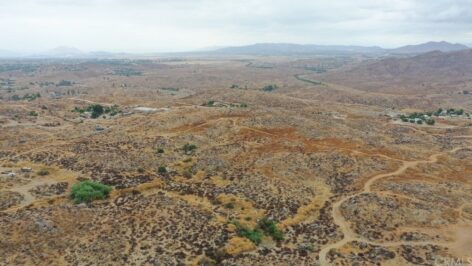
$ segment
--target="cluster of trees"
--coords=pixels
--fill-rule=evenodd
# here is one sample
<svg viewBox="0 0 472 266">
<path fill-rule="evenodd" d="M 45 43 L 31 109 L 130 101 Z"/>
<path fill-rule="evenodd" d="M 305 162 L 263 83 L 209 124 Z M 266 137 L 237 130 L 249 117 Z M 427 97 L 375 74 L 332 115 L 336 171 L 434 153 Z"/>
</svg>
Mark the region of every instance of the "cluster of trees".
<svg viewBox="0 0 472 266">
<path fill-rule="evenodd" d="M 65 80 L 61 80 L 60 82 L 56 84 L 57 87 L 64 86 L 72 86 L 74 83 L 71 81 Z"/>
<path fill-rule="evenodd" d="M 404 122 L 407 122 L 421 124 L 425 123 L 429 125 L 433 125 L 435 124 L 435 120 L 431 117 L 432 115 L 432 113 L 421 113 L 415 112 L 407 116 L 405 115 L 400 115 L 400 119 Z"/>
<path fill-rule="evenodd" d="M 245 103 L 241 103 L 237 104 L 233 103 L 231 103 L 230 102 L 229 107 L 243 108 L 247 108 L 249 106 Z M 213 100 L 210 100 L 210 101 L 203 103 L 202 106 L 209 107 L 215 107 L 215 103 L 217 103 Z M 224 105 L 227 106 L 227 104 Z"/>
<path fill-rule="evenodd" d="M 262 88 L 262 91 L 266 92 L 270 92 L 276 90 L 278 88 L 277 85 L 269 84 L 271 85 L 266 85 L 266 86 Z"/>
<path fill-rule="evenodd" d="M 130 77 L 128 76 L 141 76 L 142 74 L 142 72 L 131 68 L 118 68 L 120 69 L 115 69 L 113 73 L 114 75 Z"/>
<path fill-rule="evenodd" d="M 40 93 L 34 93 L 30 94 L 28 93 L 21 97 L 18 95 L 12 95 L 11 99 L 14 101 L 25 100 L 32 101 L 36 99 L 41 97 Z"/>
<path fill-rule="evenodd" d="M 469 117 L 470 115 L 471 114 L 467 113 L 462 109 L 457 109 L 451 108 L 444 110 L 441 108 L 440 108 L 434 112 L 433 115 L 436 116 L 444 116 L 459 115 L 457 116 L 465 115 Z"/>
<path fill-rule="evenodd" d="M 74 112 L 82 113 L 86 112 L 90 112 L 93 119 L 97 118 L 104 114 L 109 114 L 110 116 L 114 116 L 118 114 L 120 111 L 117 105 L 114 105 L 110 107 L 107 106 L 105 107 L 99 104 L 91 104 L 85 108 L 75 107 L 73 111 Z"/>
</svg>

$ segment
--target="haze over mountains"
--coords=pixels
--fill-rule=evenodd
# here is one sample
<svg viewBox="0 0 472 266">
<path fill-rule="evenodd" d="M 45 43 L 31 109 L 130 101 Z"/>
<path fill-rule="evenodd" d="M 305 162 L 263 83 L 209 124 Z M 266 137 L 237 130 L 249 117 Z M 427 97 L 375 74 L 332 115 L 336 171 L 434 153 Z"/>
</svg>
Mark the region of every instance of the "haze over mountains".
<svg viewBox="0 0 472 266">
<path fill-rule="evenodd" d="M 455 44 L 442 41 L 440 42 L 431 42 L 415 45 L 408 45 L 393 49 L 387 49 L 377 46 L 332 45 L 301 44 L 281 43 L 260 43 L 244 46 L 237 46 L 203 50 L 199 51 L 191 51 L 183 53 L 160 53 L 142 54 L 120 53 L 115 53 L 104 51 L 85 52 L 74 47 L 62 46 L 57 47 L 51 50 L 39 53 L 30 54 L 0 49 L 0 58 L 15 58 L 19 57 L 24 58 L 101 58 L 122 57 L 170 54 L 174 55 L 185 54 L 234 55 L 324 55 L 348 54 L 383 55 L 397 55 L 418 54 L 430 52 L 434 51 L 449 52 L 464 50 L 470 48 L 462 44 Z"/>
</svg>

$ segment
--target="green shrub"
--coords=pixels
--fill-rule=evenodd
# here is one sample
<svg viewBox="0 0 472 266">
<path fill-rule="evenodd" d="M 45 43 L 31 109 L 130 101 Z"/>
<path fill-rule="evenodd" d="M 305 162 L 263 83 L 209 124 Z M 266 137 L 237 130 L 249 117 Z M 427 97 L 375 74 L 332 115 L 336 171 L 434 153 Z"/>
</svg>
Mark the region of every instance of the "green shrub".
<svg viewBox="0 0 472 266">
<path fill-rule="evenodd" d="M 163 174 L 167 173 L 167 170 L 165 166 L 160 166 L 158 169 L 158 173 Z"/>
<path fill-rule="evenodd" d="M 433 119 L 428 119 L 427 121 L 426 119 L 426 124 L 430 125 L 434 125 L 435 124 L 435 120 Z"/>
<path fill-rule="evenodd" d="M 284 239 L 284 236 L 282 231 L 277 228 L 277 223 L 274 221 L 267 218 L 262 218 L 258 223 L 258 227 L 264 232 L 268 235 L 270 235 L 274 240 L 279 241 Z"/>
<path fill-rule="evenodd" d="M 257 229 L 252 230 L 246 227 L 241 225 L 239 222 L 235 221 L 233 221 L 232 224 L 234 224 L 236 226 L 238 235 L 242 237 L 248 238 L 251 241 L 257 245 L 261 243 L 262 238 L 263 234 L 260 230 L 256 228 Z"/>
<path fill-rule="evenodd" d="M 158 148 L 157 151 L 157 153 L 161 154 L 164 153 L 164 149 L 160 148 Z"/>
<path fill-rule="evenodd" d="M 30 111 L 29 114 L 29 116 L 32 116 L 37 117 L 38 115 L 38 113 L 34 111 Z"/>
<path fill-rule="evenodd" d="M 197 146 L 193 144 L 187 144 L 189 143 L 185 144 L 183 147 L 183 149 L 185 152 L 189 152 L 194 150 L 197 149 Z"/>
<path fill-rule="evenodd" d="M 104 109 L 102 105 L 96 104 L 92 104 L 94 105 L 90 105 L 87 109 L 92 112 L 91 117 L 92 118 L 97 118 L 104 113 Z"/>
<path fill-rule="evenodd" d="M 79 183 L 72 186 L 72 190 L 71 197 L 75 203 L 90 202 L 94 200 L 107 198 L 112 189 L 111 187 L 106 185 L 91 181 L 84 181 Z"/>
</svg>

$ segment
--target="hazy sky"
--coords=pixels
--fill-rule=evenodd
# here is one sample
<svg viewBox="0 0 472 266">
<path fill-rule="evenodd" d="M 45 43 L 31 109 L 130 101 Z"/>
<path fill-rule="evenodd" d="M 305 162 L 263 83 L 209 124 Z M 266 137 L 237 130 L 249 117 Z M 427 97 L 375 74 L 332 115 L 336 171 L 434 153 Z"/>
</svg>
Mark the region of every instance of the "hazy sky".
<svg viewBox="0 0 472 266">
<path fill-rule="evenodd" d="M 73 46 L 86 51 L 99 50 L 133 52 L 147 52 L 180 51 L 216 46 L 240 45 L 261 42 L 283 42 L 298 43 L 376 45 L 391 47 L 434 40 L 443 40 L 472 44 L 472 0 L 284 0 L 101 0 L 0 0 L 0 49 L 27 51 L 40 51 L 62 45 Z"/>
</svg>

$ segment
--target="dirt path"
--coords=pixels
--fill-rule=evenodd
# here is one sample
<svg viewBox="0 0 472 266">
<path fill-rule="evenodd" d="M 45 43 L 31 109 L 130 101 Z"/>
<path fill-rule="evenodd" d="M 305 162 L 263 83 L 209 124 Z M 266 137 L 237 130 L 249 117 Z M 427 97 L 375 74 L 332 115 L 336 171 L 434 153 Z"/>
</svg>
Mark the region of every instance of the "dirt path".
<svg viewBox="0 0 472 266">
<path fill-rule="evenodd" d="M 358 237 L 356 233 L 351 229 L 350 224 L 342 214 L 341 211 L 341 205 L 345 202 L 353 198 L 362 194 L 371 192 L 371 188 L 372 184 L 381 179 L 386 177 L 403 174 L 408 168 L 411 168 L 423 163 L 436 163 L 439 157 L 449 153 L 453 153 L 459 150 L 467 148 L 468 147 L 457 147 L 448 152 L 437 153 L 430 156 L 427 160 L 409 161 L 403 161 L 402 165 L 397 170 L 387 173 L 374 176 L 365 183 L 362 191 L 352 195 L 343 197 L 333 205 L 332 212 L 332 216 L 335 224 L 339 226 L 344 235 L 342 240 L 326 246 L 320 250 L 319 257 L 320 266 L 330 265 L 327 259 L 327 255 L 330 250 L 339 248 L 352 241 L 357 241 L 373 245 L 387 247 L 402 245 L 425 245 L 430 244 L 444 246 L 450 245 L 449 243 L 430 241 L 399 241 L 384 243 L 377 243 Z"/>
</svg>

